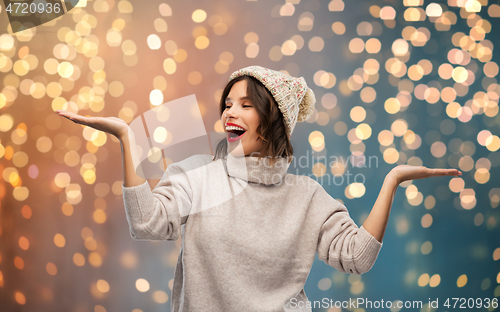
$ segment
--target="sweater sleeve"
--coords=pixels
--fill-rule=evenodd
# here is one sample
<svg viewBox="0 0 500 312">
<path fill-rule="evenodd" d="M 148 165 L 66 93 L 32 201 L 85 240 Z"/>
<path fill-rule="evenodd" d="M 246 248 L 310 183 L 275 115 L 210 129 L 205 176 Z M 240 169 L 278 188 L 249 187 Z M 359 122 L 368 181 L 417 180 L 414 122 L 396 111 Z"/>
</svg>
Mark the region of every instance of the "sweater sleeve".
<svg viewBox="0 0 500 312">
<path fill-rule="evenodd" d="M 181 226 L 186 220 L 192 201 L 192 194 L 190 185 L 186 175 L 177 163 L 173 163 L 168 166 L 162 178 L 152 191 L 147 181 L 143 184 L 138 186 L 128 187 L 122 186 L 124 205 L 131 236 L 135 240 L 177 240 L 180 236 L 181 230 Z"/>
<path fill-rule="evenodd" d="M 321 214 L 322 218 L 318 241 L 317 251 L 319 259 L 323 261 L 340 272 L 360 275 L 369 271 L 374 264 L 381 248 L 382 244 L 361 226 L 361 228 L 358 227 L 349 215 L 347 208 L 342 204 L 330 196 L 318 182 L 317 189 L 313 197 L 314 204 L 320 206 Z"/>
</svg>

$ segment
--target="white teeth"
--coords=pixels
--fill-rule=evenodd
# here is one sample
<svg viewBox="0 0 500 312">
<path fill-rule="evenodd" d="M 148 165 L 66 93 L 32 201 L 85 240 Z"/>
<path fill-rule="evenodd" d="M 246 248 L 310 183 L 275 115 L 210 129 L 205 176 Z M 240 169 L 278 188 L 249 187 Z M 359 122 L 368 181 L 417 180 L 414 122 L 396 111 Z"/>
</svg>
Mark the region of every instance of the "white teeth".
<svg viewBox="0 0 500 312">
<path fill-rule="evenodd" d="M 240 127 L 232 126 L 227 126 L 226 129 L 227 131 L 232 130 L 239 130 L 244 131 L 246 130 Z"/>
</svg>

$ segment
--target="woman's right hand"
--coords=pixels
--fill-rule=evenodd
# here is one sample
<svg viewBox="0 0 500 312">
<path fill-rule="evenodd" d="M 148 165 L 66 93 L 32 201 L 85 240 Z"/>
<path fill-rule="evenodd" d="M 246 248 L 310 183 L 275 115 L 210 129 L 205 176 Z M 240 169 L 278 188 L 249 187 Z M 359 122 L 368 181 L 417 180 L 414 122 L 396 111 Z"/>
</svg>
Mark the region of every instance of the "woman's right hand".
<svg viewBox="0 0 500 312">
<path fill-rule="evenodd" d="M 129 127 L 127 123 L 121 119 L 116 117 L 85 117 L 81 115 L 63 110 L 57 110 L 54 112 L 61 116 L 66 118 L 76 123 L 88 126 L 101 131 L 111 134 L 119 139 L 120 139 L 127 135 Z"/>
</svg>

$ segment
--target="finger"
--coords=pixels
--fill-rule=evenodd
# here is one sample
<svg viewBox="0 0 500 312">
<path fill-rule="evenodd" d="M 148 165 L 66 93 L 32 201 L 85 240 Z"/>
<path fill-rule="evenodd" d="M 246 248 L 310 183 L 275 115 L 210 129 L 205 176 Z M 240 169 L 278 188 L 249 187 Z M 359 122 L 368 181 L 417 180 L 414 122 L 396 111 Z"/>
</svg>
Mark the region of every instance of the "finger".
<svg viewBox="0 0 500 312">
<path fill-rule="evenodd" d="M 450 175 L 457 175 L 457 176 L 462 174 L 462 172 L 457 169 L 447 169 L 447 174 Z"/>
<path fill-rule="evenodd" d="M 446 169 L 429 169 L 432 175 L 437 176 L 443 175 L 447 175 L 448 174 L 448 170 Z"/>
<path fill-rule="evenodd" d="M 77 117 L 84 117 L 82 116 L 72 112 L 61 110 L 56 110 L 55 112 L 59 115 L 64 117 L 68 117 L 72 118 Z"/>
<path fill-rule="evenodd" d="M 449 175 L 458 176 L 462 175 L 462 172 L 456 169 L 436 169 L 434 170 L 438 170 L 439 174 L 442 175 Z"/>
<path fill-rule="evenodd" d="M 63 111 L 62 112 L 60 111 L 55 113 L 59 114 L 57 115 L 64 117 L 68 119 L 72 119 L 73 117 L 70 113 Z"/>
</svg>

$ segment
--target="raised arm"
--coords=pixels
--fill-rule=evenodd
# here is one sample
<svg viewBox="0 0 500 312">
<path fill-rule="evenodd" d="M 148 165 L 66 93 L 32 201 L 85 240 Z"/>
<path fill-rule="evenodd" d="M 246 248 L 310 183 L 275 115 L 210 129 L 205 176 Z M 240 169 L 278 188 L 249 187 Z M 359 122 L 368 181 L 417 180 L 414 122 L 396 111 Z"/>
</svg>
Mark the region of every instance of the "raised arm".
<svg viewBox="0 0 500 312">
<path fill-rule="evenodd" d="M 192 195 L 188 180 L 182 169 L 175 164 L 170 165 L 162 178 L 153 191 L 144 177 L 137 176 L 134 165 L 135 149 L 134 135 L 127 123 L 117 117 L 87 117 L 57 109 L 56 113 L 76 123 L 85 125 L 110 134 L 118 138 L 121 143 L 124 183 L 122 187 L 125 211 L 132 238 L 136 240 L 177 240 L 180 236 L 180 231 L 182 220 L 179 209 L 189 209 Z"/>
<path fill-rule="evenodd" d="M 135 142 L 133 133 L 127 123 L 120 118 L 112 117 L 87 117 L 66 111 L 62 110 L 56 110 L 55 112 L 60 116 L 67 118 L 75 123 L 85 125 L 110 134 L 119 139 L 121 145 L 121 149 L 123 170 L 123 183 L 125 187 L 130 187 L 142 185 L 146 182 L 146 179 L 137 175 L 133 162 Z"/>
<path fill-rule="evenodd" d="M 422 166 L 399 165 L 391 170 L 386 176 L 376 201 L 369 215 L 363 224 L 363 227 L 380 242 L 382 242 L 387 225 L 394 196 L 399 185 L 401 183 L 408 180 L 420 179 L 438 176 L 459 176 L 463 173 L 456 169 L 432 169 Z"/>
</svg>

